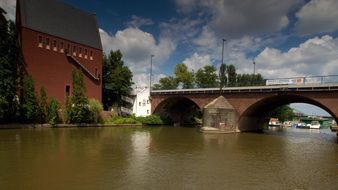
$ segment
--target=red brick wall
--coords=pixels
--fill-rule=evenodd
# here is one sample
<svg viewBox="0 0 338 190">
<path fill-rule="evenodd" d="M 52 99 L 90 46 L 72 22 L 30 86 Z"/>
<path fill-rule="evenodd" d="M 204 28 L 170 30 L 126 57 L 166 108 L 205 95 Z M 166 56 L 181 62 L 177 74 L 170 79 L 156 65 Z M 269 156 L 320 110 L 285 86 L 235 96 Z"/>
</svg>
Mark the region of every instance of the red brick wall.
<svg viewBox="0 0 338 190">
<path fill-rule="evenodd" d="M 240 120 L 242 116 L 247 117 L 255 117 L 259 116 L 261 111 L 265 111 L 270 108 L 278 105 L 282 105 L 292 103 L 307 103 L 315 105 L 324 109 L 328 112 L 338 121 L 338 91 L 308 91 L 300 92 L 294 91 L 296 92 L 284 92 L 280 93 L 276 92 L 255 92 L 246 93 L 248 92 L 238 93 L 226 93 L 222 94 L 229 102 L 235 109 L 238 121 Z M 178 97 L 185 97 L 193 101 L 201 108 L 202 108 L 220 95 L 216 93 L 202 94 L 194 94 L 181 92 L 177 94 L 152 94 L 152 114 L 160 104 L 168 98 L 177 96 Z M 248 111 L 253 111 L 249 114 Z"/>
<path fill-rule="evenodd" d="M 42 85 L 45 89 L 48 97 L 54 97 L 62 104 L 64 104 L 66 99 L 66 84 L 71 86 L 70 92 L 72 92 L 72 69 L 78 69 L 74 63 L 68 58 L 65 53 L 60 53 L 60 42 L 63 42 L 63 46 L 64 52 L 67 47 L 67 44 L 70 44 L 71 52 L 73 51 L 73 46 L 75 45 L 77 49 L 77 54 L 75 58 L 88 69 L 91 73 L 95 75 L 95 71 L 97 68 L 97 74 L 102 76 L 102 58 L 103 54 L 101 50 L 96 49 L 83 45 L 69 41 L 53 36 L 41 33 L 25 28 L 21 28 L 21 43 L 24 60 L 28 74 L 32 75 L 35 85 L 36 90 L 38 93 Z M 86 95 L 90 98 L 94 98 L 101 101 L 101 81 L 96 81 L 84 74 L 84 80 L 86 88 Z M 49 38 L 50 50 L 46 49 L 46 44 L 39 48 L 38 36 L 40 36 L 44 39 Z M 57 51 L 53 51 L 53 41 L 57 40 Z M 78 51 L 80 46 L 82 49 L 82 57 L 79 57 Z M 87 59 L 84 58 L 85 49 L 87 49 Z M 90 60 L 90 54 L 91 50 L 93 54 L 93 60 Z"/>
</svg>

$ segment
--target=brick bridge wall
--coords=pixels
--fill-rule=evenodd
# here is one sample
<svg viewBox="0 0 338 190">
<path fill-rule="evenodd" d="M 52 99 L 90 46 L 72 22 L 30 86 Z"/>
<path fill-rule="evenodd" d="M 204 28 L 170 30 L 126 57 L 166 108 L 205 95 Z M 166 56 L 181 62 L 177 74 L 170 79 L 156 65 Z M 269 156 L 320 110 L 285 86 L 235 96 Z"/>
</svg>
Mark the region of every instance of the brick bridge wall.
<svg viewBox="0 0 338 190">
<path fill-rule="evenodd" d="M 267 107 L 274 107 L 286 104 L 293 103 L 307 103 L 315 105 L 322 108 L 328 112 L 337 120 L 338 112 L 338 91 L 292 91 L 290 92 L 240 92 L 224 93 L 222 94 L 236 110 L 237 118 L 239 123 L 240 119 L 248 114 L 249 107 L 250 108 L 255 111 L 255 107 L 261 106 L 257 111 L 262 111 L 262 108 Z M 164 94 L 152 93 L 152 114 L 160 104 L 165 100 L 169 98 L 184 97 L 189 99 L 197 104 L 201 108 L 202 108 L 214 99 L 218 97 L 220 93 L 203 93 L 199 94 L 190 92 L 181 92 L 173 94 Z M 246 122 L 254 122 L 249 120 Z"/>
</svg>

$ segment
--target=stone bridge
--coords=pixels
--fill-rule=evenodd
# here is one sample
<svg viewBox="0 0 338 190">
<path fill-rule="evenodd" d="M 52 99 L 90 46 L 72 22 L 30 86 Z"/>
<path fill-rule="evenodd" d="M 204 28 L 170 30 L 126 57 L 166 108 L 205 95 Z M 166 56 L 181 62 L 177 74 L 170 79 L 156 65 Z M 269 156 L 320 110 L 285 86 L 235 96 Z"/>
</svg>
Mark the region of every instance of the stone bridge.
<svg viewBox="0 0 338 190">
<path fill-rule="evenodd" d="M 293 103 L 308 103 L 319 107 L 325 110 L 337 121 L 338 117 L 338 84 L 319 84 L 317 85 L 295 85 L 271 86 L 249 87 L 242 87 L 224 88 L 221 92 L 219 88 L 197 89 L 165 90 L 156 90 L 151 92 L 152 102 L 152 113 L 169 116 L 173 118 L 177 122 L 184 122 L 185 117 L 194 111 L 192 110 L 201 109 L 210 102 L 221 95 L 225 97 L 228 102 L 234 107 L 237 121 L 237 129 L 240 131 L 246 131 L 257 130 L 257 127 L 261 127 L 266 122 L 265 115 L 270 111 L 282 105 Z"/>
</svg>

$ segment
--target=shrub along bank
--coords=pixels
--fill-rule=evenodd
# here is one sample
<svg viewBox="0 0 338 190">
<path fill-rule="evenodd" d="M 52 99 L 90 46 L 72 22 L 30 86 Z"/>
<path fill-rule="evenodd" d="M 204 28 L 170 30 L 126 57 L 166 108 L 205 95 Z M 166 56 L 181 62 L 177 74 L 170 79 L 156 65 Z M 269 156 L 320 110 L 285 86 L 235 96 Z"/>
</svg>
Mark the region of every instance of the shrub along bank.
<svg viewBox="0 0 338 190">
<path fill-rule="evenodd" d="M 168 125 L 170 124 L 169 120 L 166 119 L 156 115 L 151 115 L 149 116 L 142 117 L 130 116 L 125 117 L 119 116 L 111 116 L 113 117 L 106 121 L 105 120 L 105 124 L 130 124 L 155 125 Z"/>
</svg>

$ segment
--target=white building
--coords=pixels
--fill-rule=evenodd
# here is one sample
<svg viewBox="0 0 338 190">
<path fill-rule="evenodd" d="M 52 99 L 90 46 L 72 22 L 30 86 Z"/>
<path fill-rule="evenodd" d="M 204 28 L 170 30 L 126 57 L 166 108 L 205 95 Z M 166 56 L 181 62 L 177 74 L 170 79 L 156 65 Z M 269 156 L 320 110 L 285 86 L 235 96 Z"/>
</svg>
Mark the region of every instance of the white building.
<svg viewBox="0 0 338 190">
<path fill-rule="evenodd" d="M 137 87 L 133 90 L 133 94 L 135 98 L 134 100 L 133 107 L 133 114 L 135 114 L 135 116 L 146 116 L 151 115 L 151 106 L 150 95 L 150 91 L 148 87 Z"/>
</svg>

